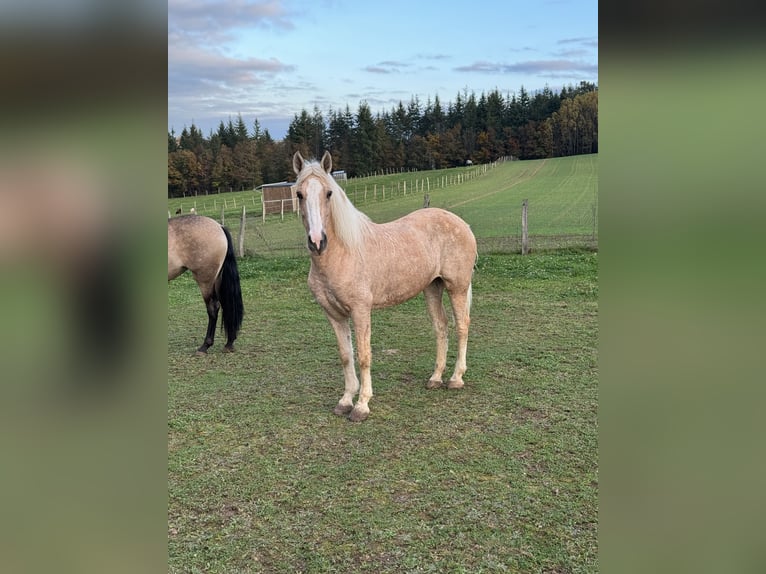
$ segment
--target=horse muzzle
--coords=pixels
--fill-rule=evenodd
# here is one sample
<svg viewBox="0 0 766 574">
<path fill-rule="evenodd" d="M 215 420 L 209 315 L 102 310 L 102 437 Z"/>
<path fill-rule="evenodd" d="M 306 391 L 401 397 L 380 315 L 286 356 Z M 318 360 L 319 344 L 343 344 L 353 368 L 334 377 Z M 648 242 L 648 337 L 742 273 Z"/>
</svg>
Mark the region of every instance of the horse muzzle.
<svg viewBox="0 0 766 574">
<path fill-rule="evenodd" d="M 308 237 L 307 242 L 309 250 L 313 253 L 315 253 L 320 256 L 325 249 L 327 245 L 327 236 L 323 231 L 320 243 L 318 245 L 312 241 L 311 237 Z"/>
</svg>

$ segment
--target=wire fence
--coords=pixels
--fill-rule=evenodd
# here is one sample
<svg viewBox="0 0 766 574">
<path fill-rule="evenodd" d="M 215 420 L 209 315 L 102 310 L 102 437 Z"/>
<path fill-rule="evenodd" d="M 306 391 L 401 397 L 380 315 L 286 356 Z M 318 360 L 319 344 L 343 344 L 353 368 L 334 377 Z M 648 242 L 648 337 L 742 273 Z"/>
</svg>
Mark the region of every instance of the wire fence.
<svg viewBox="0 0 766 574">
<path fill-rule="evenodd" d="M 522 201 L 517 205 L 487 206 L 485 197 L 497 193 L 491 187 L 481 195 L 465 199 L 445 201 L 441 190 L 461 185 L 483 176 L 495 167 L 496 163 L 470 167 L 461 172 L 429 173 L 396 174 L 396 179 L 348 179 L 342 186 L 354 205 L 366 212 L 374 206 L 382 221 L 392 220 L 406 212 L 426 206 L 448 208 L 469 221 L 477 239 L 479 253 L 510 253 L 537 252 L 567 249 L 598 250 L 598 218 L 597 183 L 589 183 L 587 187 L 590 198 L 563 206 L 560 197 L 548 198 L 532 196 L 528 201 L 528 229 L 522 229 Z M 289 182 L 285 182 L 288 197 L 271 199 L 260 190 L 179 198 L 169 202 L 168 217 L 191 212 L 208 216 L 222 223 L 230 230 L 241 255 L 263 257 L 301 256 L 307 252 L 306 234 L 296 210 L 297 202 L 289 193 Z"/>
<path fill-rule="evenodd" d="M 225 217 L 223 223 L 231 232 L 239 255 L 270 258 L 277 257 L 294 257 L 308 254 L 306 233 L 297 213 L 287 213 L 283 219 L 272 218 L 264 223 L 260 211 L 250 212 L 245 208 L 245 217 L 244 236 L 242 236 L 242 213 L 237 217 L 232 214 Z M 596 226 L 592 233 L 548 234 L 534 233 L 534 227 L 532 223 L 527 239 L 527 252 L 534 253 L 567 249 L 572 249 L 598 251 L 598 234 Z M 484 236 L 476 232 L 478 250 L 480 254 L 495 253 L 522 254 L 522 236 L 519 226 L 512 227 L 507 235 Z M 530 207 L 530 219 L 534 222 L 534 210 Z M 221 217 L 212 217 L 220 222 Z M 521 217 L 520 207 L 517 216 Z M 241 236 L 241 246 L 238 240 Z"/>
</svg>

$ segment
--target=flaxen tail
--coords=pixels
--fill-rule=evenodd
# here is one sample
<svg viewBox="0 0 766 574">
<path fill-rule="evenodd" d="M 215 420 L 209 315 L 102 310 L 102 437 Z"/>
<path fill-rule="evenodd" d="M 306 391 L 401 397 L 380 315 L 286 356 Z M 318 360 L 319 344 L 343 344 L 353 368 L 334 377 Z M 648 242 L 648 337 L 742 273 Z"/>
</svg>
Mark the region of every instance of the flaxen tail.
<svg viewBox="0 0 766 574">
<path fill-rule="evenodd" d="M 227 228 L 222 227 L 227 239 L 228 244 L 227 253 L 221 271 L 221 283 L 219 297 L 223 317 L 222 328 L 226 332 L 228 341 L 233 342 L 236 338 L 241 327 L 244 314 L 244 309 L 240 284 L 240 278 L 231 235 Z"/>
</svg>

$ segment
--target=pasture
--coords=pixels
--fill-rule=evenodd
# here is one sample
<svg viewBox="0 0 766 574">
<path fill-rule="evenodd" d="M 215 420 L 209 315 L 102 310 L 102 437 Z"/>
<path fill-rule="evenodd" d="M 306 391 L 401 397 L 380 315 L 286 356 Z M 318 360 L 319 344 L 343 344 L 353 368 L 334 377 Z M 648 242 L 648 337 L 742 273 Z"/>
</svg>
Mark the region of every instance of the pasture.
<svg viewBox="0 0 766 574">
<path fill-rule="evenodd" d="M 246 315 L 234 354 L 224 354 L 219 340 L 204 357 L 192 357 L 206 319 L 196 283 L 187 273 L 168 285 L 168 572 L 222 573 L 597 572 L 598 253 L 584 249 L 540 251 L 526 257 L 482 249 L 481 238 L 491 237 L 498 204 L 516 202 L 510 195 L 551 168 L 549 164 L 503 187 L 465 183 L 459 198 L 442 198 L 469 222 L 481 243 L 473 282 L 474 298 L 464 389 L 455 391 L 425 389 L 434 361 L 434 340 L 422 295 L 399 306 L 372 312 L 373 396 L 369 420 L 356 424 L 331 413 L 344 387 L 335 335 L 305 283 L 310 261 L 303 236 L 295 256 L 249 256 L 239 260 Z M 594 185 L 593 174 L 549 179 L 548 184 L 587 195 Z M 455 360 L 453 331 L 447 365 Z M 377 222 L 387 219 L 362 206 Z M 444 207 L 432 191 L 430 205 Z M 381 209 L 402 199 L 381 202 Z"/>
<path fill-rule="evenodd" d="M 480 252 L 520 252 L 521 220 L 521 204 L 524 199 L 529 199 L 529 232 L 533 250 L 569 248 L 596 248 L 598 243 L 598 154 L 540 160 L 503 162 L 460 184 L 433 188 L 428 192 L 431 206 L 449 209 L 469 222 L 478 240 Z M 224 221 L 237 241 L 243 204 L 247 214 L 245 254 L 266 256 L 305 255 L 305 233 L 296 213 L 286 213 L 283 221 L 278 215 L 267 216 L 265 222 L 261 216 L 261 195 L 257 190 L 167 200 L 171 215 L 180 207 L 185 214 L 196 203 L 198 213 L 220 220 L 225 200 Z M 351 179 L 341 184 L 352 202 L 376 222 L 390 221 L 423 206 L 424 192 L 412 192 L 414 180 L 429 178 L 432 186 L 441 179 L 454 179 L 481 170 L 476 167 Z M 384 201 L 382 193 L 383 185 L 389 190 Z M 408 193 L 402 193 L 406 182 Z M 373 189 L 378 190 L 374 199 Z"/>
</svg>

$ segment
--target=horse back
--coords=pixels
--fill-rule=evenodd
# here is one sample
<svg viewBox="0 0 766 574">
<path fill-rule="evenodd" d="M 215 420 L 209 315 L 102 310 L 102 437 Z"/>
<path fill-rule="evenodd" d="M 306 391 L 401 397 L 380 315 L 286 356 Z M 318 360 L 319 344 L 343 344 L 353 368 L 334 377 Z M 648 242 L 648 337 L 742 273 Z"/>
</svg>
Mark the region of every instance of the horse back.
<svg viewBox="0 0 766 574">
<path fill-rule="evenodd" d="M 187 215 L 168 219 L 168 275 L 170 280 L 172 275 L 177 276 L 187 268 L 195 274 L 201 273 L 217 275 L 225 258 L 228 246 L 227 239 L 220 224 L 211 218 L 195 215 Z"/>
</svg>

